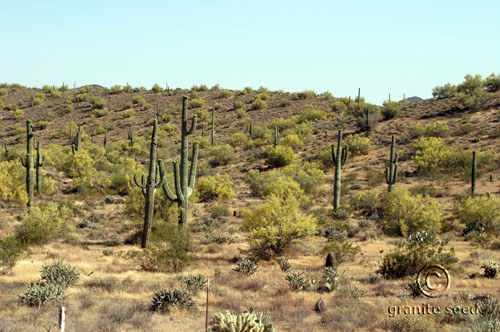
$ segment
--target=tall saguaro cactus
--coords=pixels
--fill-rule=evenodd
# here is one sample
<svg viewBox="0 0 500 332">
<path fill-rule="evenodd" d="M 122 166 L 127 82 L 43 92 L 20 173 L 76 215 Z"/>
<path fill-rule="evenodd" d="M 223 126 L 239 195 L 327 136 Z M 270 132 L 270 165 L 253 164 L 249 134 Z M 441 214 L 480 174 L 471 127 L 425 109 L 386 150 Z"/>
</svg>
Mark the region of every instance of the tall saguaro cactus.
<svg viewBox="0 0 500 332">
<path fill-rule="evenodd" d="M 129 130 L 128 136 L 129 142 L 129 146 L 133 146 L 134 143 L 133 138 L 132 125 L 130 125 Z"/>
<path fill-rule="evenodd" d="M 38 139 L 36 146 L 37 155 L 36 156 L 36 160 L 34 164 L 34 166 L 36 169 L 36 183 L 35 188 L 38 194 L 39 195 L 40 195 L 41 185 L 41 176 L 42 178 L 41 172 L 41 168 L 43 167 L 45 160 L 45 156 L 42 156 L 41 149 L 41 143 Z"/>
<path fill-rule="evenodd" d="M 78 130 L 76 136 L 73 141 L 72 146 L 72 150 L 73 154 L 78 151 L 80 150 L 82 138 L 81 133 L 81 128 L 82 127 L 78 126 Z"/>
<path fill-rule="evenodd" d="M 212 109 L 211 126 L 211 146 L 214 146 L 215 144 L 215 128 L 214 113 L 214 109 Z"/>
<path fill-rule="evenodd" d="M 196 126 L 197 116 L 193 116 L 190 129 L 188 131 L 188 122 L 187 118 L 188 104 L 188 97 L 184 95 L 183 99 L 181 131 L 181 153 L 180 168 L 178 161 L 173 162 L 174 175 L 175 193 L 171 191 L 166 181 L 163 184 L 163 189 L 168 199 L 172 201 L 177 202 L 178 206 L 182 209 L 179 218 L 179 227 L 185 227 L 187 223 L 188 202 L 193 190 L 195 186 L 195 181 L 197 165 L 198 151 L 198 143 L 194 142 L 193 146 L 191 162 L 191 167 L 188 174 L 188 152 L 189 148 L 188 143 L 188 135 L 192 134 Z M 161 171 L 163 172 L 163 164 L 160 162 Z"/>
<path fill-rule="evenodd" d="M 338 137 L 337 152 L 335 152 L 335 146 L 333 145 L 331 146 L 332 150 L 332 157 L 335 165 L 334 184 L 334 211 L 337 211 L 340 203 L 341 185 L 341 171 L 347 162 L 348 158 L 348 146 L 342 144 L 342 130 L 338 130 Z"/>
<path fill-rule="evenodd" d="M 157 130 L 158 122 L 156 118 L 154 122 L 150 148 L 150 162 L 148 175 L 143 174 L 140 183 L 138 180 L 136 175 L 134 175 L 134 181 L 136 185 L 140 187 L 145 198 L 145 212 L 144 223 L 141 246 L 141 247 L 146 249 L 149 238 L 152 225 L 154 210 L 154 196 L 156 189 L 160 188 L 164 181 L 164 174 L 160 168 L 161 160 L 157 160 Z"/>
<path fill-rule="evenodd" d="M 476 183 L 477 165 L 477 152 L 475 151 L 473 151 L 472 165 L 471 176 L 471 193 L 473 197 L 475 195 Z"/>
<path fill-rule="evenodd" d="M 398 166 L 398 154 L 395 150 L 396 143 L 395 142 L 395 137 L 396 136 L 392 135 L 391 149 L 390 156 L 390 160 L 389 167 L 386 168 L 385 172 L 386 178 L 386 182 L 388 185 L 388 192 L 391 192 L 393 186 L 396 182 L 397 178 Z"/>
<path fill-rule="evenodd" d="M 26 169 L 26 189 L 28 196 L 28 206 L 30 209 L 33 205 L 33 201 L 34 185 L 33 179 L 34 171 L 33 148 L 33 141 L 34 135 L 32 129 L 32 121 L 28 120 L 26 123 L 27 147 L 26 157 L 20 159 L 21 163 Z"/>
<path fill-rule="evenodd" d="M 274 143 L 273 145 L 275 149 L 279 144 L 279 139 L 280 141 L 279 134 L 279 127 L 277 123 L 275 127 L 274 138 Z"/>
</svg>

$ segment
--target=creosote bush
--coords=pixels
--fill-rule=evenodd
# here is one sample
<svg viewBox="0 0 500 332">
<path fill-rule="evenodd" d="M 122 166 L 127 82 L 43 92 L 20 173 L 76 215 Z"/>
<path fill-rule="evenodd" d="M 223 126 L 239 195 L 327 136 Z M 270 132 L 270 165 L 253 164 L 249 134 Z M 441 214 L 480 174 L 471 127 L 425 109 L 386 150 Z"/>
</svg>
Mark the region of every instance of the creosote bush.
<svg viewBox="0 0 500 332">
<path fill-rule="evenodd" d="M 215 146 L 210 149 L 210 154 L 211 158 L 209 162 L 212 167 L 215 167 L 224 165 L 228 165 L 234 158 L 234 150 L 232 146 L 228 144 L 223 144 L 225 145 L 219 145 Z"/>
</svg>

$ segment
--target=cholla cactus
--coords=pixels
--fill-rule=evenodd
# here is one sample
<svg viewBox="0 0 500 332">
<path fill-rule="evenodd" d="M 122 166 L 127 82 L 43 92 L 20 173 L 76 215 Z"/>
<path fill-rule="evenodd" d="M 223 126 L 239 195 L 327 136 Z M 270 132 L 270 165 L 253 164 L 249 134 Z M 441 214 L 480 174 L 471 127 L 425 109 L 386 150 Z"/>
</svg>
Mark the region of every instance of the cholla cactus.
<svg viewBox="0 0 500 332">
<path fill-rule="evenodd" d="M 61 301 L 66 298 L 65 292 L 65 288 L 58 284 L 48 282 L 39 281 L 26 285 L 27 290 L 24 296 L 21 296 L 21 301 L 25 304 L 29 306 L 35 306 L 39 307 L 47 303 L 52 302 Z"/>
<path fill-rule="evenodd" d="M 64 263 L 61 259 L 60 261 L 55 262 L 51 265 L 44 265 L 41 270 L 41 279 L 45 282 L 53 284 L 57 284 L 63 288 L 67 288 L 68 286 L 73 285 L 79 280 L 80 274 L 78 270 L 69 264 Z"/>
<path fill-rule="evenodd" d="M 498 262 L 490 260 L 486 260 L 482 262 L 481 268 L 485 269 L 484 270 L 484 276 L 488 278 L 495 278 L 500 270 L 500 266 L 499 266 Z"/>
<path fill-rule="evenodd" d="M 244 274 L 250 275 L 256 272 L 258 267 L 258 263 L 250 259 L 239 259 L 237 263 L 237 268 L 233 269 L 236 271 L 246 273 Z"/>
<path fill-rule="evenodd" d="M 190 291 L 179 289 L 172 289 L 166 288 L 155 292 L 152 303 L 151 309 L 152 311 L 163 310 L 167 310 L 169 306 L 176 307 L 191 307 L 196 304 L 192 301 L 192 295 Z"/>
<path fill-rule="evenodd" d="M 283 256 L 281 256 L 276 259 L 278 260 L 276 260 L 280 267 L 280 268 L 283 272 L 287 272 L 290 270 L 291 266 L 290 262 L 289 262 L 287 257 Z"/>
<path fill-rule="evenodd" d="M 268 316 L 266 316 L 262 313 L 254 313 L 252 308 L 249 312 L 245 312 L 235 315 L 228 311 L 225 314 L 221 313 L 216 313 L 214 317 L 214 324 L 211 328 L 211 332 L 276 332 L 272 325 Z"/>
</svg>

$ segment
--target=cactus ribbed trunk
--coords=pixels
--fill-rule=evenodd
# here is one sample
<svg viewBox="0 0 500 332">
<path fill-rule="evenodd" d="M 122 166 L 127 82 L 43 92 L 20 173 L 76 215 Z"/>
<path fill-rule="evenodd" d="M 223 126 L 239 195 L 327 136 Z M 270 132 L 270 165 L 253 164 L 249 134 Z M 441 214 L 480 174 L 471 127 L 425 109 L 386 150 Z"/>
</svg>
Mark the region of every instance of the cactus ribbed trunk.
<svg viewBox="0 0 500 332">
<path fill-rule="evenodd" d="M 75 138 L 74 139 L 72 146 L 72 152 L 74 153 L 80 150 L 81 144 L 81 128 L 82 127 L 78 126 L 78 130 Z"/>
<path fill-rule="evenodd" d="M 338 211 L 337 210 L 340 204 L 341 186 L 341 171 L 347 162 L 348 156 L 348 147 L 342 145 L 342 130 L 338 130 L 338 136 L 337 153 L 335 153 L 335 146 L 333 145 L 331 146 L 332 150 L 332 158 L 335 165 L 334 184 L 334 202 L 333 200 L 334 211 Z"/>
<path fill-rule="evenodd" d="M 277 123 L 275 127 L 274 143 L 273 145 L 275 149 L 279 144 L 279 128 Z"/>
<path fill-rule="evenodd" d="M 477 152 L 475 151 L 473 151 L 472 165 L 471 176 L 471 192 L 472 196 L 474 196 L 476 191 L 476 182 L 477 164 Z"/>
<path fill-rule="evenodd" d="M 34 171 L 33 146 L 33 141 L 34 135 L 32 129 L 32 121 L 28 120 L 26 123 L 27 145 L 27 152 L 25 158 L 21 158 L 20 160 L 22 164 L 26 169 L 26 189 L 28 196 L 28 207 L 31 208 L 34 204 L 33 198 L 34 194 L 34 183 L 33 179 Z"/>
<path fill-rule="evenodd" d="M 143 173 L 142 178 L 140 183 L 134 174 L 134 182 L 140 187 L 145 198 L 145 213 L 141 246 L 142 248 L 146 248 L 149 240 L 153 220 L 154 210 L 154 198 L 155 190 L 163 184 L 163 172 L 159 171 L 160 166 L 156 163 L 161 164 L 161 161 L 157 161 L 157 128 L 158 122 L 156 118 L 154 122 L 150 148 L 150 156 L 149 171 L 147 177 Z"/>
<path fill-rule="evenodd" d="M 45 156 L 42 156 L 41 151 L 41 142 L 37 140 L 36 149 L 37 153 L 35 165 L 36 171 L 36 183 L 35 188 L 37 192 L 38 195 L 40 195 L 41 185 L 41 176 L 42 178 L 41 172 L 41 168 L 43 167 L 45 160 Z"/>
<path fill-rule="evenodd" d="M 170 189 L 166 181 L 163 183 L 163 189 L 168 199 L 177 202 L 181 210 L 179 218 L 179 227 L 185 229 L 187 223 L 188 207 L 188 202 L 194 188 L 196 175 L 198 151 L 198 143 L 193 143 L 193 148 L 191 162 L 191 169 L 188 171 L 188 152 L 189 146 L 187 137 L 193 133 L 197 122 L 197 116 L 193 116 L 191 126 L 192 127 L 188 130 L 187 118 L 188 104 L 188 97 L 184 95 L 183 99 L 181 131 L 181 154 L 180 167 L 178 162 L 173 162 L 174 172 L 175 195 Z M 162 163 L 160 162 L 161 173 L 164 172 Z"/>
<path fill-rule="evenodd" d="M 103 142 L 103 146 L 106 147 L 107 143 L 107 131 L 105 131 L 104 139 Z"/>
<path fill-rule="evenodd" d="M 132 125 L 130 125 L 129 130 L 128 136 L 129 142 L 129 146 L 133 146 L 134 143 L 133 138 Z"/>
<path fill-rule="evenodd" d="M 211 146 L 214 146 L 215 144 L 215 128 L 214 113 L 214 109 L 212 109 L 212 115 L 211 122 L 212 126 L 211 131 Z"/>
<path fill-rule="evenodd" d="M 394 184 L 395 184 L 397 179 L 398 165 L 398 154 L 395 150 L 396 145 L 395 141 L 395 137 L 396 136 L 392 135 L 390 158 L 389 168 L 388 166 L 385 171 L 386 178 L 386 182 L 388 185 L 388 192 L 391 192 Z"/>
</svg>

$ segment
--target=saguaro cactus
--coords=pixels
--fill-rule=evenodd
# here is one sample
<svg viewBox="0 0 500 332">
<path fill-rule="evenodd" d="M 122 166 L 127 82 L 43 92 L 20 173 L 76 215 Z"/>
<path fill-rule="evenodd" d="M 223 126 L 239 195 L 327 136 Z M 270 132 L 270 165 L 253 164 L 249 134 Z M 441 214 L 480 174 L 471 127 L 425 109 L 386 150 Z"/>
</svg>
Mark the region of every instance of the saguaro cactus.
<svg viewBox="0 0 500 332">
<path fill-rule="evenodd" d="M 331 146 L 332 150 L 332 158 L 334 162 L 335 166 L 334 183 L 334 201 L 333 203 L 334 207 L 334 211 L 337 211 L 340 202 L 341 186 L 341 171 L 347 162 L 348 158 L 348 146 L 342 144 L 342 130 L 338 130 L 338 138 L 337 151 L 335 154 L 335 146 L 333 145 Z"/>
<path fill-rule="evenodd" d="M 211 120 L 212 124 L 211 133 L 211 146 L 214 146 L 215 144 L 215 128 L 214 113 L 214 109 L 212 109 L 212 116 Z"/>
<path fill-rule="evenodd" d="M 34 187 L 33 176 L 34 172 L 33 149 L 33 141 L 34 135 L 32 129 L 32 121 L 28 120 L 26 123 L 27 147 L 27 152 L 25 158 L 20 158 L 21 163 L 26 169 L 26 189 L 28 196 L 28 206 L 30 209 L 33 205 L 33 199 Z"/>
<path fill-rule="evenodd" d="M 386 168 L 385 172 L 386 178 L 386 182 L 388 185 L 388 192 L 391 192 L 393 186 L 396 182 L 397 178 L 398 166 L 398 154 L 395 150 L 396 143 L 395 142 L 395 137 L 396 136 L 392 135 L 391 149 L 390 156 L 390 162 L 389 167 Z"/>
<path fill-rule="evenodd" d="M 274 139 L 274 143 L 273 145 L 275 149 L 279 144 L 279 127 L 277 123 L 275 127 Z"/>
<path fill-rule="evenodd" d="M 183 99 L 181 131 L 181 151 L 180 170 L 178 161 L 173 162 L 174 173 L 175 195 L 170 189 L 166 181 L 163 183 L 163 189 L 168 199 L 172 201 L 177 202 L 178 206 L 182 209 L 179 218 L 179 227 L 185 227 L 187 223 L 188 201 L 195 186 L 195 181 L 197 165 L 198 151 L 198 143 L 194 142 L 193 146 L 191 162 L 191 167 L 188 178 L 188 135 L 192 134 L 196 126 L 197 118 L 196 114 L 192 119 L 191 127 L 188 131 L 188 122 L 187 118 L 188 104 L 188 97 L 184 95 Z M 163 172 L 163 164 L 160 162 L 161 171 Z"/>
<path fill-rule="evenodd" d="M 154 198 L 155 190 L 161 187 L 164 181 L 164 174 L 161 169 L 161 160 L 157 161 L 157 130 L 158 122 L 156 118 L 154 122 L 150 148 L 150 162 L 148 175 L 143 174 L 140 183 L 138 180 L 136 175 L 134 175 L 134 181 L 136 185 L 140 187 L 145 198 L 145 212 L 144 223 L 141 246 L 141 247 L 146 249 L 151 229 L 154 211 Z M 159 164 L 157 168 L 157 163 Z"/>
<path fill-rule="evenodd" d="M 105 131 L 104 135 L 103 146 L 106 147 L 107 143 L 107 131 Z"/>
<path fill-rule="evenodd" d="M 129 130 L 128 136 L 129 142 L 129 146 L 133 146 L 134 143 L 133 138 L 132 125 L 130 125 Z"/>
<path fill-rule="evenodd" d="M 37 153 L 36 160 L 34 164 L 34 165 L 36 169 L 36 183 L 35 188 L 38 194 L 39 195 L 40 195 L 41 185 L 41 168 L 43 167 L 45 160 L 45 156 L 42 156 L 41 149 L 41 142 L 37 140 L 36 149 Z"/>
<path fill-rule="evenodd" d="M 475 151 L 473 151 L 472 165 L 471 176 L 471 193 L 473 197 L 475 195 L 476 183 L 477 165 L 477 152 Z"/>
<path fill-rule="evenodd" d="M 252 122 L 250 122 L 249 127 L 249 135 L 251 139 L 252 136 Z"/>
<path fill-rule="evenodd" d="M 81 139 L 82 141 L 81 134 L 81 128 L 82 127 L 78 126 L 78 130 L 76 136 L 73 141 L 72 146 L 72 150 L 73 154 L 77 151 L 79 151 L 81 146 Z"/>
</svg>

